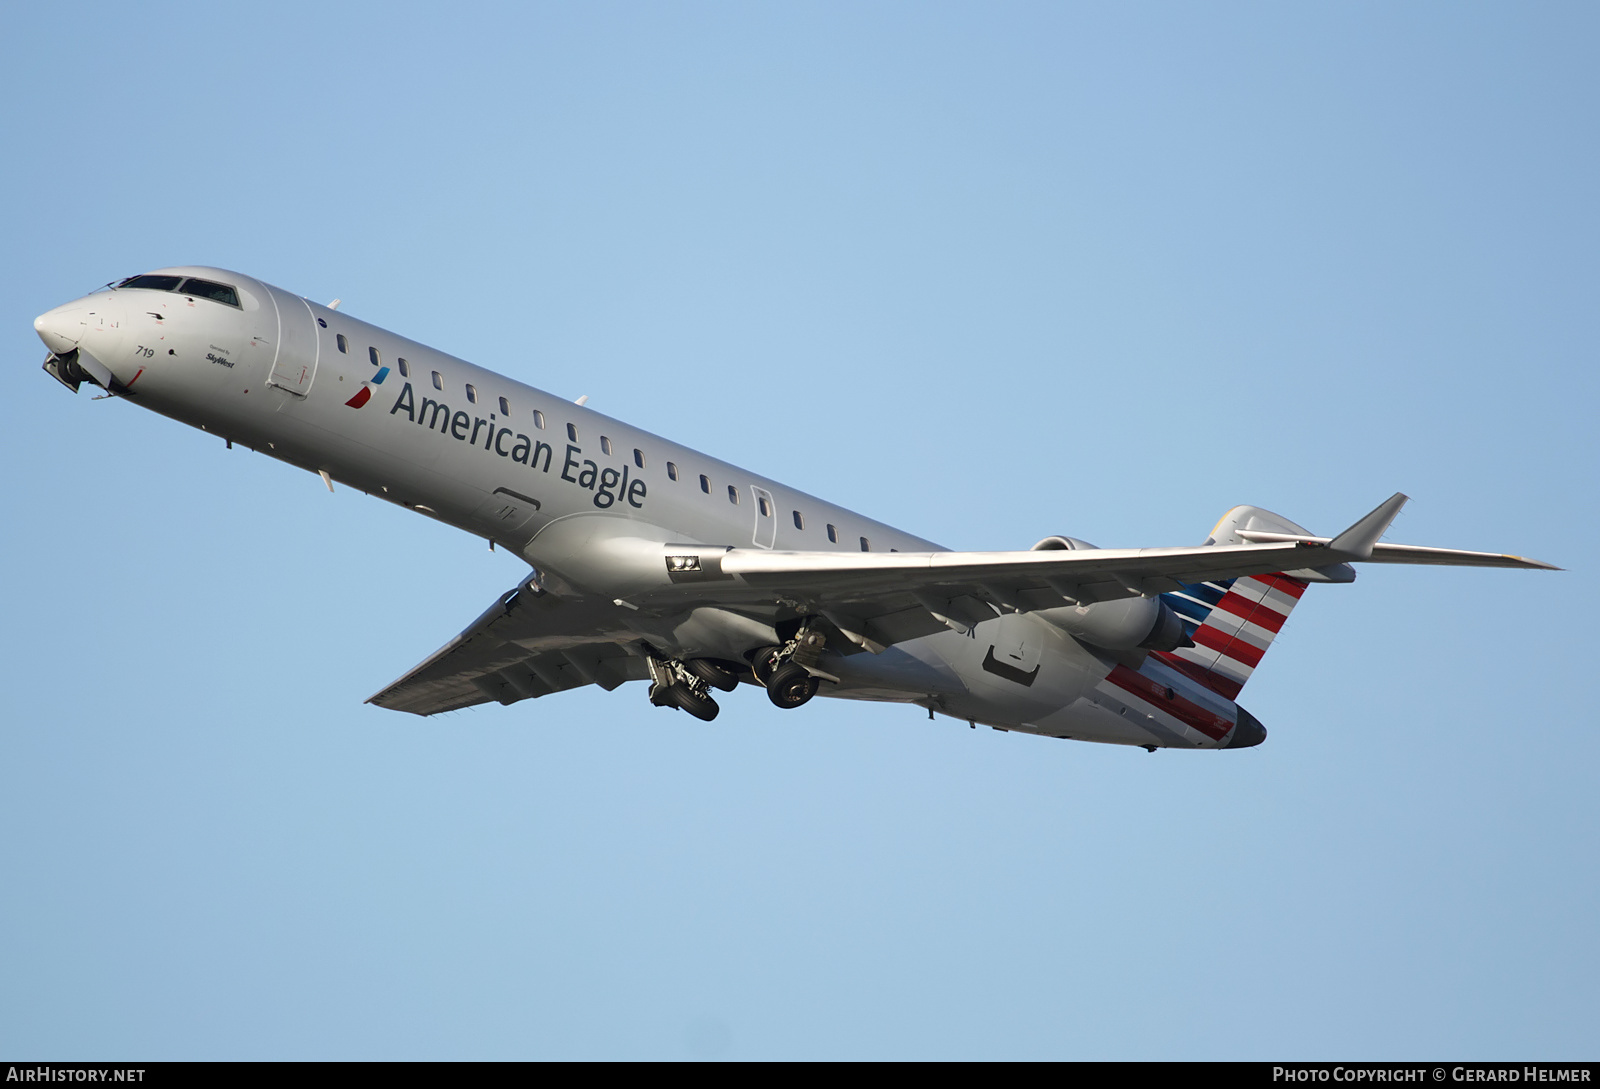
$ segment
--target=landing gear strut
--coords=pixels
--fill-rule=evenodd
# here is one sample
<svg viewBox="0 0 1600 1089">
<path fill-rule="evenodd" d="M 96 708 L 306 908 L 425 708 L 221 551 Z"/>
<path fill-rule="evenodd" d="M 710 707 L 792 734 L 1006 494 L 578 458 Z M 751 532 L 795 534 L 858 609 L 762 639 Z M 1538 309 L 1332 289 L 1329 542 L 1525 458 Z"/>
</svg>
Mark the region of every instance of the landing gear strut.
<svg viewBox="0 0 1600 1089">
<path fill-rule="evenodd" d="M 825 633 L 803 625 L 788 642 L 781 646 L 762 647 L 751 655 L 751 667 L 756 679 L 766 687 L 769 698 L 774 705 L 786 709 L 796 708 L 805 704 L 818 692 L 819 684 L 816 662 L 826 645 Z"/>
<path fill-rule="evenodd" d="M 647 659 L 652 681 L 647 697 L 654 706 L 676 707 L 689 713 L 700 720 L 709 722 L 716 718 L 721 708 L 710 695 L 708 680 L 693 669 L 698 660 L 687 663 L 681 661 L 658 658 L 651 654 Z"/>
</svg>

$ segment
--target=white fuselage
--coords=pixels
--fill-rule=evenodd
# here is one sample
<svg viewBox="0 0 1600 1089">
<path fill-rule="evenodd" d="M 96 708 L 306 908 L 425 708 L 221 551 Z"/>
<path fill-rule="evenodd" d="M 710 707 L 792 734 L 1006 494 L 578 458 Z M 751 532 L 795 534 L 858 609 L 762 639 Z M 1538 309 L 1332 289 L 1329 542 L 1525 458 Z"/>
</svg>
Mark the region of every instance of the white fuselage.
<svg viewBox="0 0 1600 1089">
<path fill-rule="evenodd" d="M 938 552 L 937 545 L 254 279 L 218 269 L 174 268 L 160 273 L 208 278 L 236 289 L 238 305 L 170 290 L 125 287 L 100 291 L 43 315 L 35 327 L 57 356 L 75 350 L 109 370 L 113 390 L 156 412 L 458 527 L 525 556 L 557 590 L 615 598 L 637 613 L 638 629 L 658 642 L 684 638 L 669 601 L 622 569 L 609 568 L 592 542 L 615 538 L 796 551 Z M 1033 614 L 1007 613 L 963 630 L 948 630 L 873 653 L 826 654 L 826 669 L 840 680 L 820 694 L 913 703 L 962 719 L 1047 735 L 1142 745 L 1212 748 L 1230 743 L 1152 710 L 1105 680 L 1118 664 Z M 1233 702 L 1175 673 L 1159 680 L 1231 724 L 1239 715 Z"/>
</svg>

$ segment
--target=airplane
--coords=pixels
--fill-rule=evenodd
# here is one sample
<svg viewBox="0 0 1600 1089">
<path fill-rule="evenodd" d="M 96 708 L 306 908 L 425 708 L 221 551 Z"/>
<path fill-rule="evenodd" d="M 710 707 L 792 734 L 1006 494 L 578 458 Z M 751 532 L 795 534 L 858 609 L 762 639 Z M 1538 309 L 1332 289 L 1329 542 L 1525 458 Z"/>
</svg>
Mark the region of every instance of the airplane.
<svg viewBox="0 0 1600 1089">
<path fill-rule="evenodd" d="M 179 266 L 131 276 L 40 315 L 33 325 L 49 351 L 43 369 L 75 393 L 84 383 L 255 451 L 436 519 L 521 555 L 532 569 L 450 642 L 366 702 L 424 716 L 490 703 L 511 704 L 593 684 L 610 691 L 629 681 L 649 681 L 648 700 L 710 722 L 720 711 L 714 693 L 761 687 L 775 706 L 795 710 L 816 696 L 894 702 L 1005 731 L 1157 749 L 1234 749 L 1260 745 L 1266 728 L 1235 700 L 1308 586 L 1353 582 L 1356 562 L 1559 569 L 1517 556 L 1387 543 L 1380 540 L 1408 497 L 1397 493 L 1339 533 L 1325 537 L 1253 505 L 1229 509 L 1199 546 L 1104 550 L 1072 536 L 1048 535 L 1025 551 L 955 552 L 483 368 L 415 342 L 251 277 L 213 267 Z"/>
</svg>

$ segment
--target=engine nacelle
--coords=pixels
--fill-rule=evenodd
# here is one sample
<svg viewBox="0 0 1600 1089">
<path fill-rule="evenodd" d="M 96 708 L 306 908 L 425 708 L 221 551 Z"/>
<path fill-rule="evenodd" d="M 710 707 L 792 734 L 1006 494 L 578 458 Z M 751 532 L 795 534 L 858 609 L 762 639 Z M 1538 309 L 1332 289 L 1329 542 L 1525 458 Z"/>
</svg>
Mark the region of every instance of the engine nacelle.
<svg viewBox="0 0 1600 1089">
<path fill-rule="evenodd" d="M 1124 598 L 1081 605 L 1042 610 L 1035 614 L 1083 642 L 1110 650 L 1172 650 L 1191 645 L 1180 618 L 1158 596 Z M 1035 544 L 1032 550 L 1093 550 L 1095 546 L 1076 538 L 1054 535 Z"/>
</svg>

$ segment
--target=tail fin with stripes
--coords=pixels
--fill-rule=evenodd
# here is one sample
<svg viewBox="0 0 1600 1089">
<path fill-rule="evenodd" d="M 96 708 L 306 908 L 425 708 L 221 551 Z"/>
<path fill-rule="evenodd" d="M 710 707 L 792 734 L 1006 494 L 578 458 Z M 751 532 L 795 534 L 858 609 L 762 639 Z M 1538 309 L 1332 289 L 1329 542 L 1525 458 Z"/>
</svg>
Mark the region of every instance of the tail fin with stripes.
<svg viewBox="0 0 1600 1089">
<path fill-rule="evenodd" d="M 1320 581 L 1348 581 L 1354 574 L 1341 564 L 1343 571 L 1324 574 L 1307 571 L 1258 575 L 1213 582 L 1180 585 L 1179 590 L 1162 594 L 1163 601 L 1180 617 L 1194 646 L 1156 654 L 1160 660 L 1230 700 L 1237 697 L 1312 579 Z M 1212 532 L 1208 544 L 1243 544 L 1238 529 L 1307 535 L 1308 531 L 1280 516 L 1254 507 L 1240 506 L 1224 515 Z"/>
<path fill-rule="evenodd" d="M 1161 595 L 1168 606 L 1182 618 L 1185 630 L 1196 645 L 1169 652 L 1158 652 L 1157 656 L 1169 665 L 1229 699 L 1236 698 L 1309 583 L 1281 573 L 1245 577 L 1219 582 L 1182 585 L 1180 590 Z"/>
</svg>

